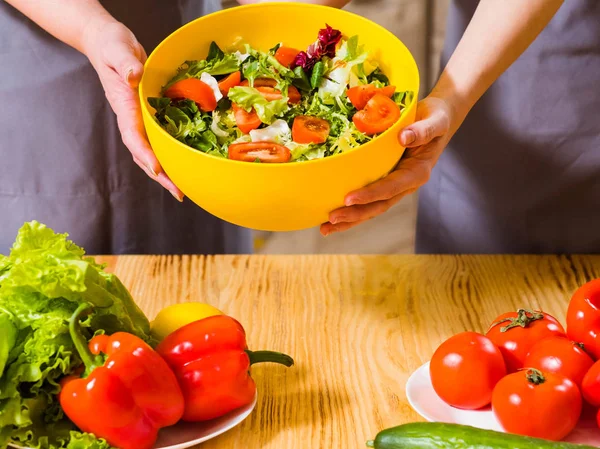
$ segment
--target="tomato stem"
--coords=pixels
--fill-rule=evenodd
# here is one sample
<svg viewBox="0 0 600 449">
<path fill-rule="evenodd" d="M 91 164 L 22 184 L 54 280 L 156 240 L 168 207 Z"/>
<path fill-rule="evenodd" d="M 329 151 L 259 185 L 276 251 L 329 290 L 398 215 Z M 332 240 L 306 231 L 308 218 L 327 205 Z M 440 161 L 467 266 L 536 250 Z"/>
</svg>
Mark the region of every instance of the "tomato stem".
<svg viewBox="0 0 600 449">
<path fill-rule="evenodd" d="M 537 320 L 545 318 L 542 312 L 525 309 L 517 309 L 517 318 L 512 318 L 510 317 L 493 323 L 491 327 L 494 327 L 503 323 L 507 322 L 510 323 L 500 329 L 503 333 L 515 327 L 520 327 L 525 328 L 531 323 Z"/>
<path fill-rule="evenodd" d="M 575 342 L 575 345 L 579 347 L 583 350 L 585 350 L 585 345 L 583 343 L 579 342 Z"/>
<path fill-rule="evenodd" d="M 526 377 L 529 382 L 534 384 L 535 385 L 539 385 L 545 382 L 546 380 L 542 372 L 536 369 L 531 368 L 527 370 Z"/>
</svg>

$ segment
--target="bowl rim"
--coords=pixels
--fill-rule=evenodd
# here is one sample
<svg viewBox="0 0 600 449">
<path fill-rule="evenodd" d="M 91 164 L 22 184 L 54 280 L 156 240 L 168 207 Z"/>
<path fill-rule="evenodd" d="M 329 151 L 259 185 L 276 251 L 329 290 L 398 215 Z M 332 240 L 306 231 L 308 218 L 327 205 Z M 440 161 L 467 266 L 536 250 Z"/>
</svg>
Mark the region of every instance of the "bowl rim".
<svg viewBox="0 0 600 449">
<path fill-rule="evenodd" d="M 197 18 L 176 29 L 161 41 L 152 51 L 144 64 L 144 70 L 139 85 L 139 96 L 143 115 L 148 113 L 151 125 L 156 128 L 180 148 L 201 156 L 230 163 L 248 165 L 248 162 L 215 156 L 195 149 L 181 142 L 172 136 L 154 120 L 154 115 L 150 110 L 143 87 L 145 76 L 155 54 L 174 36 L 196 25 L 196 23 L 210 17 L 228 14 L 231 10 L 252 9 L 264 9 L 274 6 L 293 6 L 316 11 L 333 10 L 346 15 L 351 15 L 369 23 L 378 28 L 391 38 L 399 41 L 407 50 L 410 61 L 417 70 L 417 86 L 411 102 L 404 110 L 396 123 L 375 138 L 353 149 L 331 156 L 314 159 L 297 163 L 272 163 L 250 164 L 254 167 L 261 169 L 276 169 L 277 167 L 306 166 L 307 164 L 330 163 L 343 157 L 349 157 L 357 151 L 364 150 L 375 141 L 392 132 L 405 114 L 417 105 L 421 81 L 417 63 L 412 53 L 400 39 L 386 28 L 379 24 L 358 14 L 338 8 L 316 4 L 295 2 L 273 1 L 242 5 L 220 10 Z"/>
</svg>

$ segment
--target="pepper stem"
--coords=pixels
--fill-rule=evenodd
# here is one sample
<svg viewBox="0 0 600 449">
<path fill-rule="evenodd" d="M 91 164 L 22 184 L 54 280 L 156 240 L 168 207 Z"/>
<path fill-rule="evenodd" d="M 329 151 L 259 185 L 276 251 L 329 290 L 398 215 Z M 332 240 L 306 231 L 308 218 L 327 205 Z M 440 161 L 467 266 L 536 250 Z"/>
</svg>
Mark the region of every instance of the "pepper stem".
<svg viewBox="0 0 600 449">
<path fill-rule="evenodd" d="M 85 366 L 85 370 L 82 377 L 86 377 L 96 368 L 103 365 L 104 361 L 100 355 L 94 355 L 90 350 L 86 339 L 83 334 L 80 321 L 81 317 L 90 311 L 92 307 L 87 303 L 82 303 L 76 310 L 69 320 L 69 331 L 75 347 Z"/>
<path fill-rule="evenodd" d="M 287 367 L 291 367 L 294 363 L 294 360 L 289 356 L 285 354 L 277 352 L 271 351 L 254 351 L 246 350 L 250 360 L 250 365 L 253 365 L 257 363 L 270 362 L 281 364 Z"/>
<path fill-rule="evenodd" d="M 368 440 L 366 443 L 367 448 L 368 447 L 373 448 L 375 447 L 375 444 L 373 440 Z"/>
<path fill-rule="evenodd" d="M 517 318 L 506 318 L 497 322 L 493 323 L 491 327 L 494 327 L 506 322 L 510 323 L 503 327 L 499 330 L 503 333 L 515 327 L 519 327 L 526 328 L 530 323 L 545 318 L 542 312 L 525 309 L 517 309 Z"/>
<path fill-rule="evenodd" d="M 545 382 L 546 380 L 542 372 L 536 369 L 531 368 L 527 370 L 526 376 L 527 380 L 535 385 L 539 385 Z"/>
</svg>

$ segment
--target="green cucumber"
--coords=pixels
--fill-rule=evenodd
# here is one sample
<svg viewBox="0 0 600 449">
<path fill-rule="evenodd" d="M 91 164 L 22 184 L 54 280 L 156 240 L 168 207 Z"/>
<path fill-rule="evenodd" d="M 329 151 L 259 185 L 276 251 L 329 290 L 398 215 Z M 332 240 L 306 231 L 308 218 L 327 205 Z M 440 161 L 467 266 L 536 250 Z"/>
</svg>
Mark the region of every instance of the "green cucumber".
<svg viewBox="0 0 600 449">
<path fill-rule="evenodd" d="M 590 446 L 544 440 L 482 429 L 456 424 L 434 423 L 411 423 L 383 430 L 377 434 L 375 440 L 367 442 L 367 446 L 377 449 L 597 449 Z"/>
</svg>

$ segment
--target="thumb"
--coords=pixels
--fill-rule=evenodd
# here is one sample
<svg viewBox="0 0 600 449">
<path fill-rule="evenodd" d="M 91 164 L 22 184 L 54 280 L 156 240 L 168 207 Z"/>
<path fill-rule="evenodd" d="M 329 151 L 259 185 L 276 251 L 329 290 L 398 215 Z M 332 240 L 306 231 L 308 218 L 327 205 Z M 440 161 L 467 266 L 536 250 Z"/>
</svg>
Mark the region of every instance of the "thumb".
<svg viewBox="0 0 600 449">
<path fill-rule="evenodd" d="M 132 37 L 132 41 L 118 41 L 113 44 L 111 48 L 105 53 L 110 55 L 110 67 L 115 70 L 121 79 L 132 88 L 136 88 L 140 81 L 143 73 L 144 67 L 143 63 L 145 58 L 145 52 L 136 39 Z"/>
<path fill-rule="evenodd" d="M 436 113 L 422 120 L 416 122 L 402 130 L 399 135 L 400 144 L 406 147 L 416 147 L 424 145 L 428 143 L 435 138 L 443 135 L 449 130 L 449 121 L 446 115 L 442 113 Z"/>
</svg>

